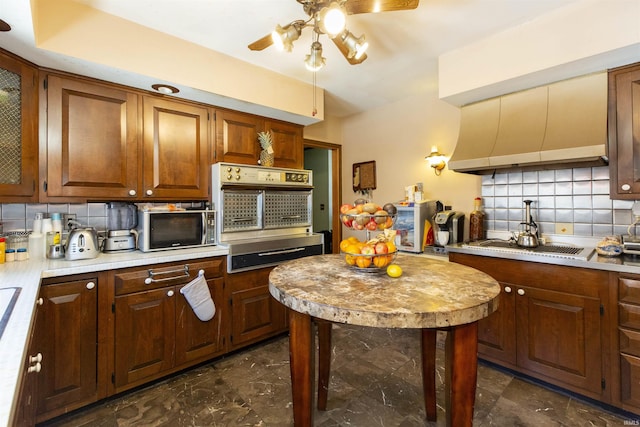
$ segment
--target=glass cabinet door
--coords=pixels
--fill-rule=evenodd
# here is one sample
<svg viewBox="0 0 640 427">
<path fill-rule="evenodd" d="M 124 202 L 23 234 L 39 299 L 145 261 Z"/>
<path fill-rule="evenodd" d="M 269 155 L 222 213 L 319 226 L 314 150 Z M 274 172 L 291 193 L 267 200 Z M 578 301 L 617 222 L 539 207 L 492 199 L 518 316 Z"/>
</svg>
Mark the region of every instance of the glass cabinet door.
<svg viewBox="0 0 640 427">
<path fill-rule="evenodd" d="M 36 189 L 37 169 L 37 126 L 38 120 L 36 87 L 37 83 L 35 68 L 9 54 L 3 54 L 0 50 L 0 201 L 6 202 L 15 201 L 32 201 L 37 195 Z"/>
</svg>

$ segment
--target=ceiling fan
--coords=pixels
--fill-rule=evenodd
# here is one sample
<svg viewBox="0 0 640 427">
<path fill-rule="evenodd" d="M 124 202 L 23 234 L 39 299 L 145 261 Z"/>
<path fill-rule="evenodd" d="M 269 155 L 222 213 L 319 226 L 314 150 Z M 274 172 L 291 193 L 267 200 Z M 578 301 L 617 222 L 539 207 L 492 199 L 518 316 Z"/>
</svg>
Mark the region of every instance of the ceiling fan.
<svg viewBox="0 0 640 427">
<path fill-rule="evenodd" d="M 325 64 L 325 60 L 322 56 L 322 46 L 319 40 L 320 35 L 325 34 L 330 38 L 349 63 L 353 65 L 360 64 L 367 58 L 366 51 L 368 45 L 364 35 L 358 38 L 351 33 L 346 27 L 346 15 L 416 9 L 420 0 L 295 0 L 303 6 L 303 10 L 310 17 L 305 20 L 295 20 L 284 26 L 277 25 L 272 33 L 261 38 L 248 45 L 251 50 L 260 51 L 274 44 L 281 50 L 291 51 L 294 41 L 299 38 L 304 28 L 308 27 L 313 28 L 314 35 L 310 53 L 306 55 L 305 64 L 310 71 L 317 71 Z"/>
</svg>

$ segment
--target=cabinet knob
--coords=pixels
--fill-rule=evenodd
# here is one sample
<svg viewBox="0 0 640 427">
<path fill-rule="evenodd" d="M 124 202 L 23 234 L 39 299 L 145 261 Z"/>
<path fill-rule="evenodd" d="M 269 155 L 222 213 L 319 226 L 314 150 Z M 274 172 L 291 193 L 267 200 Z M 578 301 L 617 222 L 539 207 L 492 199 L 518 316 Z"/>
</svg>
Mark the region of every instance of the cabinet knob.
<svg viewBox="0 0 640 427">
<path fill-rule="evenodd" d="M 44 301 L 42 297 L 41 297 L 37 299 L 36 303 L 37 305 L 42 306 L 44 303 Z"/>
<path fill-rule="evenodd" d="M 517 291 L 518 295 L 522 296 L 525 295 L 525 290 L 521 289 L 518 289 Z"/>
<path fill-rule="evenodd" d="M 146 190 L 146 194 L 147 196 L 151 196 L 153 195 L 153 191 L 149 189 L 150 190 Z"/>
<path fill-rule="evenodd" d="M 169 290 L 167 293 L 168 298 L 169 297 L 172 297 L 174 295 L 174 291 L 173 290 Z"/>
<path fill-rule="evenodd" d="M 628 184 L 623 184 L 621 187 L 622 190 L 625 191 L 629 191 L 631 188 L 632 187 Z"/>
<path fill-rule="evenodd" d="M 505 293 L 511 293 L 512 291 L 511 287 L 507 286 L 506 285 L 504 289 Z"/>
<path fill-rule="evenodd" d="M 130 189 L 132 190 L 129 190 L 128 194 L 131 196 L 136 196 L 137 193 L 136 190 Z"/>
<path fill-rule="evenodd" d="M 147 286 L 148 285 L 152 283 L 152 279 L 148 277 L 148 279 L 147 277 L 144 282 Z"/>
<path fill-rule="evenodd" d="M 29 356 L 29 364 L 39 363 L 42 362 L 43 357 L 41 353 L 38 353 L 34 356 Z"/>
<path fill-rule="evenodd" d="M 94 282 L 89 282 L 86 284 L 86 288 L 89 290 L 91 290 L 95 288 L 95 286 L 96 286 Z"/>
</svg>

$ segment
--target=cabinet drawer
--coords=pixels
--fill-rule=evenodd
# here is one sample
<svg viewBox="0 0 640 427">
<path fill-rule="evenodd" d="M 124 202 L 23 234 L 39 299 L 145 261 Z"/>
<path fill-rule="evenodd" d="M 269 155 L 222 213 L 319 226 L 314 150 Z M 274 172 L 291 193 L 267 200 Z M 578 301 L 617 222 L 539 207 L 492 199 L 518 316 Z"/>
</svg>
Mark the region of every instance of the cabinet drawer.
<svg viewBox="0 0 640 427">
<path fill-rule="evenodd" d="M 640 306 L 636 305 L 623 303 L 618 303 L 619 311 L 619 326 L 633 329 L 640 330 Z"/>
<path fill-rule="evenodd" d="M 621 353 L 626 353 L 635 356 L 640 357 L 640 332 L 638 332 L 626 329 L 620 328 L 619 331 L 619 349 Z"/>
<path fill-rule="evenodd" d="M 621 276 L 618 279 L 619 301 L 621 302 L 633 304 L 640 304 L 640 279 L 635 279 L 628 277 Z"/>
<path fill-rule="evenodd" d="M 623 404 L 635 406 L 635 408 L 640 407 L 640 387 L 637 386 L 640 384 L 640 358 L 639 358 L 622 354 L 620 356 L 620 398 Z"/>
<path fill-rule="evenodd" d="M 199 271 L 203 269 L 206 279 L 223 276 L 225 269 L 225 257 L 218 258 L 194 262 L 163 264 L 154 265 L 143 268 L 134 268 L 121 270 L 115 273 L 115 295 L 121 295 L 169 286 L 185 284 L 197 277 Z"/>
</svg>

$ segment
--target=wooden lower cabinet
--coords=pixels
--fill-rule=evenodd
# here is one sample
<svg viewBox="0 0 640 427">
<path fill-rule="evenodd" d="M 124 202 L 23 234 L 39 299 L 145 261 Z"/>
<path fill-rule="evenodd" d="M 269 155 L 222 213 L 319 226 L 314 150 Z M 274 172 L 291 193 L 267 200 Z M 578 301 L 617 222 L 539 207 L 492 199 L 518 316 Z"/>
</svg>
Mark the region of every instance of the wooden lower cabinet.
<svg viewBox="0 0 640 427">
<path fill-rule="evenodd" d="M 287 309 L 270 295 L 268 288 L 268 277 L 272 267 L 255 270 L 229 274 L 227 278 L 227 284 L 229 295 L 229 301 L 231 313 L 230 318 L 231 323 L 230 330 L 230 349 L 236 349 L 277 334 L 287 330 Z"/>
<path fill-rule="evenodd" d="M 468 265 L 489 274 L 499 281 L 503 290 L 498 309 L 495 313 L 479 322 L 479 357 L 589 397 L 608 403 L 611 399 L 611 389 L 606 385 L 611 383 L 611 370 L 609 365 L 610 291 L 611 274 L 603 271 L 486 257 L 455 253 L 449 253 L 450 261 Z"/>
<path fill-rule="evenodd" d="M 38 308 L 33 348 L 42 354 L 42 370 L 37 377 L 37 418 L 39 422 L 70 411 L 98 400 L 97 375 L 97 357 L 98 275 L 83 275 L 64 278 L 58 281 L 44 283 L 41 288 L 42 305 Z"/>
<path fill-rule="evenodd" d="M 619 374 L 620 383 L 619 394 L 616 396 L 621 408 L 640 414 L 640 275 L 621 274 L 618 278 L 617 286 L 618 296 L 618 323 L 617 327 Z"/>
<path fill-rule="evenodd" d="M 225 348 L 224 331 L 222 327 L 225 314 L 224 295 L 224 282 L 225 258 L 217 258 L 209 260 L 184 263 L 164 264 L 150 268 L 132 268 L 115 272 L 115 391 L 119 392 L 224 353 Z M 199 271 L 203 271 L 216 309 L 214 317 L 207 321 L 200 321 L 184 296 L 180 293 L 180 289 L 197 277 Z"/>
</svg>

